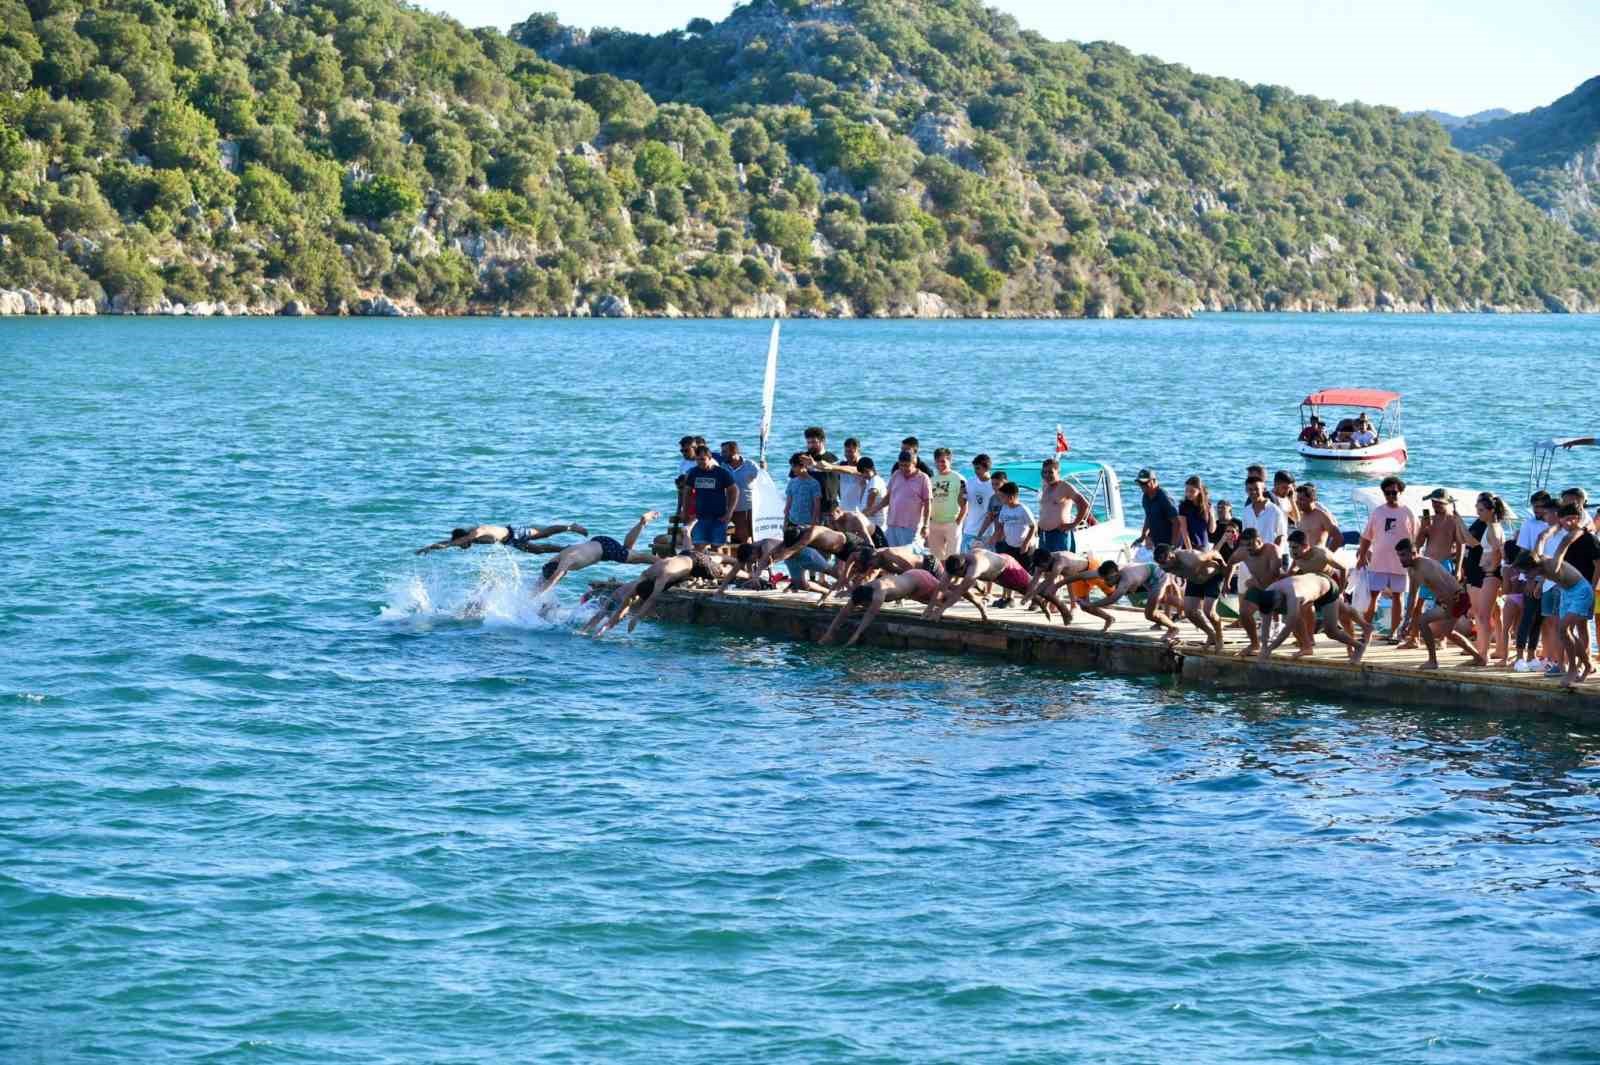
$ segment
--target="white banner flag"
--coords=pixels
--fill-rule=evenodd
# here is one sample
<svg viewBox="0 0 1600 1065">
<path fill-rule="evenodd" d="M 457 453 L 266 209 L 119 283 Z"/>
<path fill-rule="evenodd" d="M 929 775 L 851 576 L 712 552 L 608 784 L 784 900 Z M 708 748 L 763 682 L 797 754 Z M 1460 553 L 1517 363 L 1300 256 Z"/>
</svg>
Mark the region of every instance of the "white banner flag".
<svg viewBox="0 0 1600 1065">
<path fill-rule="evenodd" d="M 750 485 L 751 497 L 752 536 L 755 541 L 767 539 L 775 540 L 782 539 L 786 498 L 766 470 L 762 468 Z"/>
</svg>

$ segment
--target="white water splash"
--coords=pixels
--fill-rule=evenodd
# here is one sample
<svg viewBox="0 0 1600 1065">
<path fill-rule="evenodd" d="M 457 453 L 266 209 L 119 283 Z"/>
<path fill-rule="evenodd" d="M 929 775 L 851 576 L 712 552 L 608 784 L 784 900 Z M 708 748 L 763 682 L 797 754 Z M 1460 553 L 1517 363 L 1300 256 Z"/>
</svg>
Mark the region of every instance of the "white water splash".
<svg viewBox="0 0 1600 1065">
<path fill-rule="evenodd" d="M 596 608 L 591 602 L 566 607 L 556 591 L 538 592 L 539 567 L 531 564 L 526 572 L 513 552 L 500 546 L 481 551 L 474 549 L 479 568 L 464 574 L 459 568 L 441 565 L 398 579 L 390 586 L 388 601 L 378 614 L 381 622 L 426 625 L 436 622 L 476 622 L 488 627 L 546 629 L 580 624 L 588 620 Z"/>
</svg>

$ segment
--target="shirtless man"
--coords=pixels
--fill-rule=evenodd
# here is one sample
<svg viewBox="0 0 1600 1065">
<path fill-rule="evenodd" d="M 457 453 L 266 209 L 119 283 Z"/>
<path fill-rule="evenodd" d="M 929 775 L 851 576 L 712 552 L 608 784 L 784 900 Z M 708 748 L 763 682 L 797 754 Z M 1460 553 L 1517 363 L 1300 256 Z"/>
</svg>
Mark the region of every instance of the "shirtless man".
<svg viewBox="0 0 1600 1065">
<path fill-rule="evenodd" d="M 1258 641 L 1256 623 L 1256 602 L 1247 594 L 1251 589 L 1266 590 L 1281 577 L 1282 570 L 1279 552 L 1275 544 L 1263 539 L 1256 529 L 1246 527 L 1239 533 L 1239 546 L 1229 558 L 1230 567 L 1242 565 L 1248 574 L 1241 591 L 1240 622 L 1246 633 L 1248 646 L 1239 653 L 1241 658 L 1260 653 L 1261 645 Z"/>
<path fill-rule="evenodd" d="M 818 602 L 819 607 L 834 595 L 852 593 L 856 588 L 881 575 L 898 575 L 919 568 L 925 569 L 937 579 L 943 579 L 943 568 L 934 559 L 917 556 L 911 547 L 900 547 L 876 549 L 863 545 L 847 556 L 836 565 L 836 583 L 833 588 L 822 590 Z"/>
<path fill-rule="evenodd" d="M 636 552 L 634 548 L 644 528 L 659 516 L 659 512 L 651 510 L 642 514 L 621 543 L 609 537 L 597 536 L 583 542 L 565 547 L 556 557 L 545 564 L 541 572 L 541 592 L 552 589 L 568 574 L 603 562 L 623 564 L 651 564 L 657 557 L 648 552 Z"/>
<path fill-rule="evenodd" d="M 952 555 L 945 562 L 945 575 L 938 594 L 921 616 L 926 620 L 938 620 L 955 602 L 968 597 L 978 582 L 997 582 L 1009 592 L 1021 592 L 1027 589 L 1029 582 L 1027 571 L 1013 557 L 975 547 L 968 552 Z"/>
<path fill-rule="evenodd" d="M 1324 573 L 1292 573 L 1264 589 L 1253 590 L 1257 607 L 1265 601 L 1275 608 L 1261 610 L 1261 658 L 1268 658 L 1292 633 L 1299 647 L 1293 658 L 1309 657 L 1315 651 L 1314 636 L 1320 622 L 1323 633 L 1345 646 L 1351 662 L 1359 661 L 1370 639 L 1371 629 L 1366 630 L 1362 639 L 1357 642 L 1348 627 L 1348 620 L 1356 617 L 1355 612 L 1343 601 L 1341 588 L 1334 578 Z M 1286 625 L 1277 637 L 1268 641 L 1269 617 L 1276 613 L 1284 613 Z"/>
<path fill-rule="evenodd" d="M 1456 623 L 1470 611 L 1470 600 L 1465 589 L 1439 560 L 1417 554 L 1410 539 L 1403 539 L 1395 545 L 1396 554 L 1415 584 L 1426 587 L 1432 595 L 1433 605 L 1419 615 L 1418 626 L 1429 657 L 1427 663 L 1418 668 L 1429 670 L 1439 670 L 1437 655 L 1438 637 L 1443 636 L 1470 655 L 1478 666 L 1487 665 L 1486 659 L 1455 628 Z"/>
<path fill-rule="evenodd" d="M 1068 551 L 1051 551 L 1042 547 L 1035 550 L 1032 560 L 1033 576 L 1028 589 L 1023 595 L 1019 605 L 1025 608 L 1035 602 L 1053 603 L 1062 614 L 1063 625 L 1071 622 L 1074 605 L 1103 620 L 1106 628 L 1115 621 L 1113 616 L 1100 608 L 1089 605 L 1087 595 L 1079 597 L 1073 594 L 1073 586 L 1098 580 L 1099 563 L 1091 557 L 1081 556 Z"/>
<path fill-rule="evenodd" d="M 861 621 L 845 646 L 852 646 L 858 641 L 885 604 L 907 599 L 931 605 L 940 592 L 943 582 L 924 568 L 914 568 L 902 573 L 889 574 L 866 583 L 854 589 L 848 602 L 843 605 L 819 641 L 822 645 L 829 643 L 851 612 L 858 609 L 864 611 Z M 965 598 L 976 606 L 983 620 L 987 620 L 982 603 L 968 592 Z"/>
<path fill-rule="evenodd" d="M 769 565 L 786 564 L 791 577 L 790 589 L 802 592 L 816 590 L 803 576 L 808 572 L 838 576 L 838 563 L 862 547 L 871 547 L 870 539 L 859 535 L 841 532 L 823 525 L 785 528 L 781 548 L 769 558 Z"/>
<path fill-rule="evenodd" d="M 1317 487 L 1312 483 L 1308 482 L 1296 486 L 1295 499 L 1300 516 L 1297 529 L 1304 532 L 1308 543 L 1313 547 L 1325 547 L 1330 551 L 1336 551 L 1343 546 L 1343 533 L 1333 515 L 1317 498 Z"/>
<path fill-rule="evenodd" d="M 1051 552 L 1075 550 L 1075 530 L 1090 512 L 1090 501 L 1073 485 L 1060 478 L 1058 459 L 1045 459 L 1041 466 L 1041 486 L 1038 501 L 1038 547 Z"/>
<path fill-rule="evenodd" d="M 1594 587 L 1582 570 L 1565 559 L 1573 539 L 1570 535 L 1564 540 L 1555 557 L 1545 557 L 1545 552 L 1558 527 L 1552 524 L 1541 532 L 1532 551 L 1520 554 L 1516 566 L 1525 572 L 1540 575 L 1554 582 L 1559 588 L 1559 635 L 1565 652 L 1567 669 L 1562 686 L 1570 687 L 1585 680 L 1594 670 L 1589 654 L 1588 621 L 1594 610 Z M 1568 523 L 1575 526 L 1578 515 L 1571 515 Z"/>
<path fill-rule="evenodd" d="M 1289 575 L 1306 573 L 1326 575 L 1333 579 L 1342 591 L 1348 586 L 1349 570 L 1328 548 L 1314 544 L 1308 533 L 1302 528 L 1289 533 L 1288 542 L 1291 560 Z"/>
<path fill-rule="evenodd" d="M 1217 604 L 1224 576 L 1229 568 L 1221 556 L 1211 550 L 1175 549 L 1159 544 L 1154 553 L 1155 561 L 1167 574 L 1181 578 L 1186 582 L 1182 603 L 1185 616 L 1204 633 L 1216 652 L 1223 651 L 1224 639 Z"/>
<path fill-rule="evenodd" d="M 721 556 L 702 550 L 654 561 L 639 577 L 617 589 L 612 599 L 617 604 L 609 615 L 599 611 L 582 630 L 598 637 L 619 623 L 622 618 L 632 612 L 628 627 L 630 633 L 655 607 L 663 591 L 690 580 L 716 581 L 724 576 L 725 564 Z"/>
<path fill-rule="evenodd" d="M 1135 563 L 1120 568 L 1115 561 L 1108 560 L 1099 567 L 1098 576 L 1113 589 L 1105 597 L 1084 604 L 1086 610 L 1092 607 L 1101 611 L 1143 587 L 1146 593 L 1144 615 L 1152 624 L 1165 629 L 1164 641 L 1175 644 L 1179 637 L 1177 626 L 1158 610 L 1165 579 L 1165 572 L 1155 563 Z M 1100 613 L 1105 620 L 1102 631 L 1111 628 L 1112 620 L 1108 614 Z"/>
<path fill-rule="evenodd" d="M 845 509 L 837 505 L 824 516 L 830 528 L 843 534 L 857 536 L 864 542 L 869 544 L 873 542 L 873 523 L 857 511 Z"/>
<path fill-rule="evenodd" d="M 560 552 L 562 548 L 556 545 L 538 544 L 530 542 L 567 532 L 587 535 L 586 528 L 576 524 L 564 524 L 545 527 L 519 527 L 500 525 L 479 525 L 469 528 L 454 528 L 449 538 L 418 549 L 415 553 L 420 555 L 445 548 L 467 549 L 475 545 L 503 544 L 531 554 Z"/>
<path fill-rule="evenodd" d="M 1437 488 L 1425 498 L 1432 506 L 1421 517 L 1417 536 L 1422 545 L 1422 555 L 1438 562 L 1452 575 L 1459 574 L 1465 547 L 1463 528 L 1454 510 L 1454 499 L 1446 489 Z M 1402 648 L 1415 648 L 1424 603 L 1432 604 L 1431 594 L 1413 581 L 1409 593 Z"/>
</svg>

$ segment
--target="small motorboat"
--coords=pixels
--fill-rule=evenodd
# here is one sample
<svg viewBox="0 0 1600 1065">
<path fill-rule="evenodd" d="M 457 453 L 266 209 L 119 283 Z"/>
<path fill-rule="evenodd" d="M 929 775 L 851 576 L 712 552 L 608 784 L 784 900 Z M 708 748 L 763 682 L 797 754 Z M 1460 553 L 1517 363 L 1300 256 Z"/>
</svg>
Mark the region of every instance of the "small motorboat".
<svg viewBox="0 0 1600 1065">
<path fill-rule="evenodd" d="M 1407 461 L 1406 441 L 1401 432 L 1401 397 L 1399 393 L 1363 388 L 1335 388 L 1314 392 L 1303 400 L 1301 406 L 1302 428 L 1297 447 L 1305 462 L 1325 470 L 1365 474 L 1388 474 L 1403 471 Z M 1330 430 L 1321 415 L 1325 409 L 1342 409 L 1354 412 L 1338 419 Z M 1378 411 L 1378 421 L 1374 425 L 1367 411 Z"/>
</svg>

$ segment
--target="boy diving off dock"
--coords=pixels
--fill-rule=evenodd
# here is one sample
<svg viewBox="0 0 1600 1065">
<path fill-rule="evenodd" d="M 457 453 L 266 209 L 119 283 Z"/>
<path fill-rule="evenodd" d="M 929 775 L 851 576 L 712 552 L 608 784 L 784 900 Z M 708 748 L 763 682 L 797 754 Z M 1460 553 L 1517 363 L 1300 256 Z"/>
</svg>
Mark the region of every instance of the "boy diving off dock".
<svg viewBox="0 0 1600 1065">
<path fill-rule="evenodd" d="M 649 565 L 657 560 L 650 552 L 636 552 L 634 548 L 644 528 L 661 515 L 653 510 L 643 513 L 621 543 L 609 537 L 597 536 L 586 541 L 563 548 L 555 558 L 546 563 L 541 572 L 541 592 L 551 590 L 569 573 L 602 563 L 633 564 Z"/>
<path fill-rule="evenodd" d="M 901 573 L 888 574 L 860 585 L 851 592 L 849 600 L 842 607 L 818 642 L 824 644 L 830 643 L 853 610 L 863 610 L 863 615 L 859 624 L 845 646 L 853 646 L 867 629 L 886 603 L 892 603 L 907 599 L 929 605 L 933 604 L 943 588 L 941 580 L 927 569 L 914 568 Z M 987 620 L 983 605 L 968 592 L 965 597 L 978 609 L 982 619 Z"/>
<path fill-rule="evenodd" d="M 479 525 L 469 528 L 454 528 L 449 538 L 418 549 L 415 553 L 419 555 L 446 548 L 468 549 L 473 546 L 503 544 L 531 554 L 554 553 L 562 550 L 561 546 L 533 542 L 568 532 L 587 535 L 587 530 L 579 524 L 560 524 L 546 527 L 519 527 L 504 525 Z"/>
</svg>

